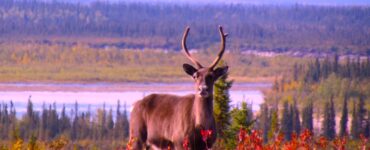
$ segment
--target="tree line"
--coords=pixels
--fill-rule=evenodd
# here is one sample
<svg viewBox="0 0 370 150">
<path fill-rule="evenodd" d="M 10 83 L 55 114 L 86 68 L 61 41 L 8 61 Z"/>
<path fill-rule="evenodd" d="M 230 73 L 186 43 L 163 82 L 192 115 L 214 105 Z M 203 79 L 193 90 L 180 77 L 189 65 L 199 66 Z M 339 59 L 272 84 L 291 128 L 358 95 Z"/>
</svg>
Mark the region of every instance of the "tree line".
<svg viewBox="0 0 370 150">
<path fill-rule="evenodd" d="M 336 111 L 334 105 L 338 105 L 332 99 L 325 103 L 323 107 L 324 112 L 320 115 L 321 125 L 316 130 L 314 127 L 315 117 L 313 105 L 312 103 L 303 107 L 301 112 L 295 103 L 291 104 L 287 101 L 284 102 L 280 112 L 282 112 L 280 118 L 278 108 L 272 107 L 265 104 L 261 106 L 261 111 L 258 122 L 259 127 L 262 131 L 264 141 L 267 142 L 272 139 L 274 139 L 278 134 L 283 133 L 285 140 L 291 140 L 293 134 L 298 135 L 306 129 L 318 136 L 322 136 L 329 140 L 333 140 L 337 137 L 347 137 L 354 140 L 359 139 L 361 135 L 367 138 L 370 138 L 370 110 L 365 108 L 365 104 L 364 98 L 361 98 L 357 101 L 353 101 L 352 109 L 349 109 L 348 102 L 347 98 L 343 103 L 342 111 Z M 339 126 L 336 120 L 338 115 L 340 116 Z M 351 124 L 348 123 L 351 117 Z M 340 132 L 336 132 L 338 128 Z M 349 110 L 353 112 L 350 114 Z"/>
<path fill-rule="evenodd" d="M 292 102 L 296 99 L 299 104 L 308 104 L 312 100 L 318 105 L 322 105 L 333 97 L 335 102 L 336 101 L 344 102 L 342 101 L 346 98 L 353 100 L 363 96 L 367 101 L 370 97 L 368 90 L 370 87 L 369 83 L 370 77 L 370 57 L 363 58 L 357 57 L 344 57 L 340 58 L 337 54 L 333 56 L 319 59 L 319 58 L 314 59 L 307 63 L 299 63 L 294 64 L 290 72 L 284 74 L 280 79 L 276 78 L 271 90 L 268 94 L 267 102 L 271 105 L 278 105 L 279 102 L 287 100 Z M 342 107 L 336 105 L 337 110 Z"/>
<path fill-rule="evenodd" d="M 297 81 L 301 80 L 305 82 L 314 82 L 316 83 L 326 79 L 332 74 L 334 74 L 341 78 L 352 79 L 356 79 L 361 80 L 370 78 L 370 58 L 366 57 L 363 61 L 360 57 L 352 58 L 347 56 L 340 64 L 339 55 L 335 55 L 332 57 L 327 57 L 321 60 L 317 58 L 312 62 L 308 64 L 305 70 L 303 65 L 294 65 L 293 72 L 293 80 Z"/>
<path fill-rule="evenodd" d="M 189 41 L 195 47 L 206 48 L 210 45 L 219 41 L 217 30 L 217 25 L 223 25 L 230 36 L 230 47 L 242 50 L 256 49 L 261 50 L 288 51 L 288 50 L 317 51 L 325 50 L 329 52 L 355 53 L 369 54 L 369 32 L 370 28 L 369 19 L 370 8 L 365 6 L 350 6 L 346 7 L 294 5 L 290 6 L 248 5 L 194 5 L 178 4 L 122 2 L 118 3 L 100 2 L 99 1 L 88 4 L 61 2 L 56 1 L 48 2 L 37 0 L 1 0 L 0 5 L 0 37 L 15 37 L 40 36 L 45 38 L 37 42 L 50 43 L 49 37 L 61 36 L 74 37 L 115 37 L 132 39 L 122 42 L 116 42 L 114 46 L 125 48 L 141 48 L 145 47 L 180 50 L 179 42 L 185 26 L 189 25 L 192 29 Z"/>
<path fill-rule="evenodd" d="M 30 140 L 34 138 L 41 141 L 51 141 L 60 137 L 63 136 L 70 140 L 73 143 L 83 140 L 94 141 L 108 141 L 106 140 L 116 141 L 124 143 L 128 137 L 129 133 L 129 123 L 127 114 L 126 105 L 122 108 L 119 100 L 117 103 L 115 111 L 111 108 L 109 109 L 105 108 L 105 104 L 93 113 L 89 106 L 88 111 L 79 111 L 79 106 L 77 101 L 69 113 L 64 104 L 60 112 L 57 112 L 56 104 L 54 103 L 48 106 L 44 103 L 40 111 L 35 110 L 30 96 L 28 100 L 26 113 L 20 118 L 16 118 L 16 110 L 13 102 L 10 102 L 9 108 L 7 103 L 0 104 L 0 138 L 4 141 L 10 141 L 19 139 Z M 108 147 L 109 145 L 103 145 Z M 0 145 L 4 143 L 0 143 Z"/>
<path fill-rule="evenodd" d="M 352 139 L 359 139 L 361 136 L 369 138 L 370 134 L 370 105 L 369 101 L 370 97 L 369 92 L 370 87 L 369 83 L 370 79 L 370 62 L 369 58 L 362 59 L 358 58 L 340 58 L 337 54 L 336 56 L 319 59 L 318 58 L 306 64 L 295 64 L 291 72 L 281 78 L 276 80 L 272 87 L 271 91 L 266 94 L 266 102 L 261 108 L 261 115 L 259 120 L 262 125 L 258 125 L 263 128 L 263 134 L 264 140 L 273 139 L 274 135 L 280 132 L 284 133 L 287 140 L 291 139 L 291 133 L 299 134 L 304 129 L 308 129 L 317 135 L 320 135 L 332 141 L 337 136 L 342 137 L 346 136 Z M 278 122 L 279 118 L 282 121 Z"/>
</svg>

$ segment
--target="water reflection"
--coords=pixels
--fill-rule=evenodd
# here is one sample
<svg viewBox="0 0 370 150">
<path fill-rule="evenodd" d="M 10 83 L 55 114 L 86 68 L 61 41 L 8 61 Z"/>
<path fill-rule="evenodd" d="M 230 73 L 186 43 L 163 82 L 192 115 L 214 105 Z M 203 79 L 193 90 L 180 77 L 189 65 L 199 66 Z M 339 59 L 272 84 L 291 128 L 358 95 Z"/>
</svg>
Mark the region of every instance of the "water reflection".
<svg viewBox="0 0 370 150">
<path fill-rule="evenodd" d="M 104 88 L 105 86 L 110 87 L 113 86 L 108 84 L 90 85 L 83 85 L 79 84 L 65 85 L 61 86 L 52 84 L 44 85 L 31 85 L 27 84 L 21 85 L 19 84 L 11 85 L 21 89 L 16 90 L 4 91 L 5 90 L 0 91 L 0 103 L 6 103 L 13 102 L 17 111 L 17 116 L 20 116 L 26 112 L 27 101 L 30 96 L 34 105 L 34 109 L 38 111 L 42 109 L 43 102 L 45 103 L 47 108 L 55 102 L 59 112 L 62 108 L 63 104 L 65 105 L 68 111 L 74 107 L 75 102 L 77 102 L 79 106 L 79 111 L 87 111 L 89 106 L 92 112 L 98 108 L 102 108 L 104 103 L 105 103 L 107 109 L 113 108 L 115 111 L 117 102 L 119 99 L 122 106 L 126 104 L 128 110 L 132 110 L 132 104 L 146 95 L 153 93 L 163 93 L 179 95 L 185 95 L 193 93 L 191 84 L 184 83 L 179 85 L 171 84 L 156 84 L 156 86 L 152 84 L 133 84 L 136 88 L 131 87 L 132 91 L 119 89 L 120 85 L 115 90 L 111 88 Z M 246 101 L 247 103 L 252 105 L 252 109 L 255 111 L 259 110 L 259 106 L 263 101 L 263 93 L 258 88 L 259 85 L 251 85 L 236 85 L 240 88 L 234 88 L 230 91 L 231 103 L 233 107 L 239 105 L 242 101 Z M 64 87 L 63 89 L 69 89 L 65 87 L 73 87 L 73 90 L 49 90 L 43 91 L 35 90 L 35 87 L 44 86 L 42 87 L 49 86 Z M 86 90 L 90 88 L 94 89 L 96 90 Z M 153 87 L 158 87 L 156 91 Z M 40 88 L 43 89 L 51 89 L 49 88 Z M 4 86 L 4 84 L 0 85 L 0 86 Z"/>
</svg>

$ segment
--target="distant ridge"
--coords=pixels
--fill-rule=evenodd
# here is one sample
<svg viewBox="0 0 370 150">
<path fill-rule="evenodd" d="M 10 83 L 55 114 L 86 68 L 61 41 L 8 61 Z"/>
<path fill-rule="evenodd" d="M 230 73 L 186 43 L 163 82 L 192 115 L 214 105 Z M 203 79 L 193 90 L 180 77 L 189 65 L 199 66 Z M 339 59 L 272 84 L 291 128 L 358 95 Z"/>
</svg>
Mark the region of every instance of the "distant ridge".
<svg viewBox="0 0 370 150">
<path fill-rule="evenodd" d="M 140 49 L 145 48 L 154 48 L 170 50 L 180 50 L 178 42 L 185 26 L 192 26 L 192 37 L 188 42 L 199 41 L 193 43 L 191 47 L 203 49 L 219 42 L 218 33 L 213 30 L 219 25 L 223 25 L 231 35 L 229 46 L 241 51 L 252 50 L 265 50 L 277 52 L 297 51 L 314 52 L 324 51 L 334 53 L 344 53 L 349 54 L 356 51 L 368 55 L 370 54 L 370 24 L 369 19 L 370 7 L 364 6 L 346 6 L 336 7 L 330 6 L 326 7 L 307 5 L 238 5 L 234 4 L 224 5 L 186 5 L 163 3 L 158 4 L 146 3 L 142 0 L 142 3 L 113 3 L 107 2 L 84 4 L 58 2 L 58 0 L 50 0 L 46 3 L 39 0 L 5 0 L 0 2 L 0 17 L 0 40 L 7 40 L 11 37 L 18 40 L 12 40 L 22 43 L 26 41 L 49 45 L 55 42 L 61 45 L 75 45 L 75 42 L 49 40 L 50 37 L 83 39 L 84 38 L 113 38 L 107 42 L 99 43 L 90 41 L 89 46 L 96 48 L 111 47 Z M 32 42 L 26 39 L 32 36 Z"/>
<path fill-rule="evenodd" d="M 370 6 L 370 1 L 368 0 L 39 0 L 42 1 L 54 1 L 63 2 L 82 3 L 89 4 L 87 3 L 98 2 L 107 2 L 111 3 L 124 2 L 134 2 L 155 3 L 166 3 L 187 4 L 243 4 L 264 5 L 294 5 L 298 4 L 303 5 L 309 5 L 330 6 Z"/>
</svg>

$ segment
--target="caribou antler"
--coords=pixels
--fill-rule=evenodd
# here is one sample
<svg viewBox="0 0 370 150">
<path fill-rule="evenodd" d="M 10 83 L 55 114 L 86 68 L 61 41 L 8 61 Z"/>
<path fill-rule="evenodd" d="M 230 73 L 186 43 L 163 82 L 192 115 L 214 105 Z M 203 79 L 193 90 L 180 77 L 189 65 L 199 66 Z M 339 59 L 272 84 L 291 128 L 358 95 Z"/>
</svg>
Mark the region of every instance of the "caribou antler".
<svg viewBox="0 0 370 150">
<path fill-rule="evenodd" d="M 187 26 L 183 36 L 182 43 L 182 48 L 184 49 L 185 53 L 185 54 L 189 60 L 190 59 L 195 65 L 197 65 L 198 68 L 203 68 L 203 66 L 196 60 L 192 57 L 188 50 L 186 45 L 186 41 L 190 28 L 188 27 Z"/>
<path fill-rule="evenodd" d="M 225 42 L 227 35 L 228 34 L 224 34 L 222 26 L 219 26 L 219 30 L 221 39 L 221 48 L 218 54 L 216 59 L 215 59 L 210 67 L 210 69 L 213 69 L 215 67 L 222 57 L 225 49 Z"/>
</svg>

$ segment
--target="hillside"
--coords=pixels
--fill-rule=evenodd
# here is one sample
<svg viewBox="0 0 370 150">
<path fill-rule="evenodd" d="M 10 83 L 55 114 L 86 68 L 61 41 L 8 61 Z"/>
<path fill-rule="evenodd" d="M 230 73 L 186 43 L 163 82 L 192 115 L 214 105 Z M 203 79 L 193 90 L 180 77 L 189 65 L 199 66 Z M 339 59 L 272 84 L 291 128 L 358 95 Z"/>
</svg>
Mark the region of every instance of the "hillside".
<svg viewBox="0 0 370 150">
<path fill-rule="evenodd" d="M 0 2 L 0 42 L 8 44 L 30 42 L 49 44 L 55 44 L 51 39 L 56 38 L 69 39 L 60 41 L 56 44 L 77 43 L 69 38 L 83 39 L 92 45 L 101 47 L 110 46 L 118 48 L 156 48 L 172 50 L 180 50 L 179 43 L 184 28 L 188 25 L 192 28 L 188 44 L 197 48 L 207 48 L 219 42 L 217 30 L 217 25 L 223 25 L 230 36 L 228 46 L 234 50 L 268 50 L 282 52 L 286 51 L 325 52 L 353 53 L 366 55 L 370 53 L 370 13 L 370 7 L 364 6 L 318 6 L 296 5 L 281 6 L 263 5 L 209 5 L 173 4 L 123 3 L 108 3 L 98 2 L 87 4 L 66 3 L 62 2 L 21 1 L 5 0 Z M 105 42 L 100 42 L 102 38 L 106 39 Z"/>
</svg>

